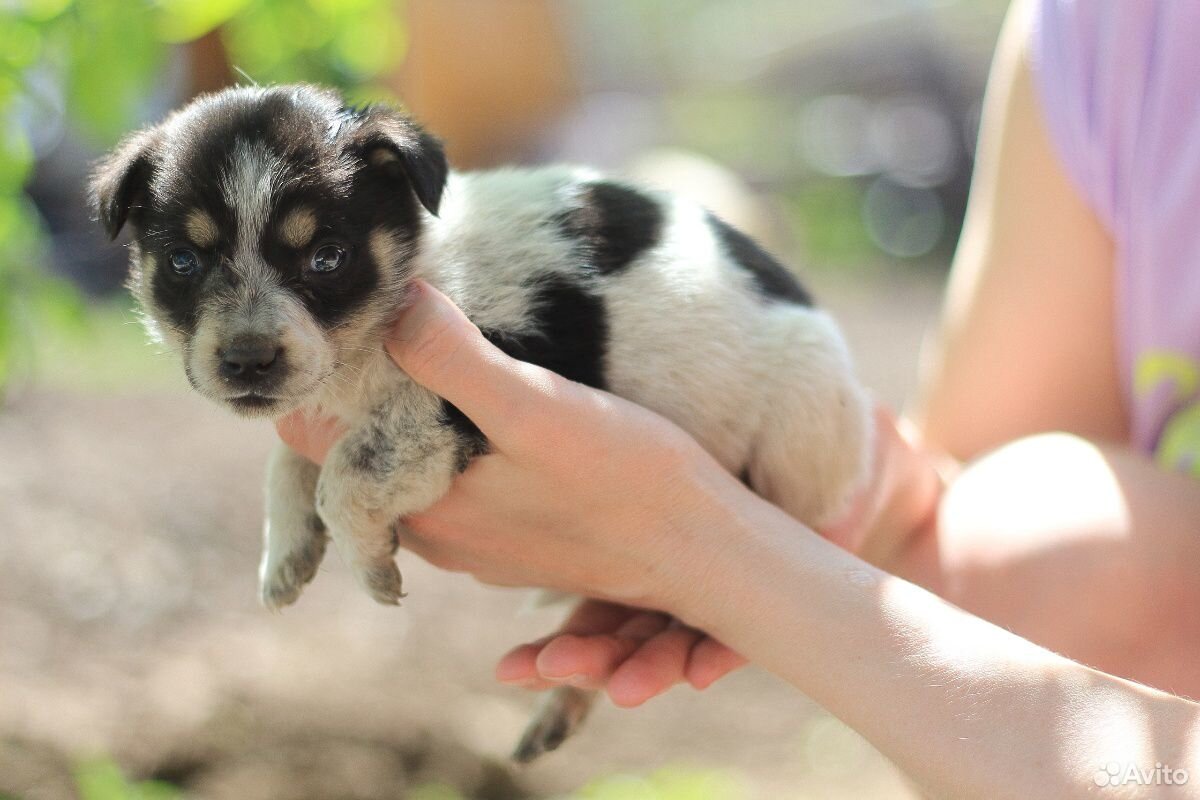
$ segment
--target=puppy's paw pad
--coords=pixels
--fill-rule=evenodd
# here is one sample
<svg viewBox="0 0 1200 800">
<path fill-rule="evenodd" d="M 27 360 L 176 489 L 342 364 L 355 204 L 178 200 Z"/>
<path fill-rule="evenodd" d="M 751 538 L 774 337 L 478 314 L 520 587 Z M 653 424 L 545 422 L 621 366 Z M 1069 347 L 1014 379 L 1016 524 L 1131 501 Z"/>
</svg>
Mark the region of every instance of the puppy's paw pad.
<svg viewBox="0 0 1200 800">
<path fill-rule="evenodd" d="M 376 601 L 385 605 L 399 605 L 399 600 L 405 596 L 402 587 L 402 577 L 394 561 L 389 560 L 360 568 L 360 579 L 367 590 Z"/>
</svg>

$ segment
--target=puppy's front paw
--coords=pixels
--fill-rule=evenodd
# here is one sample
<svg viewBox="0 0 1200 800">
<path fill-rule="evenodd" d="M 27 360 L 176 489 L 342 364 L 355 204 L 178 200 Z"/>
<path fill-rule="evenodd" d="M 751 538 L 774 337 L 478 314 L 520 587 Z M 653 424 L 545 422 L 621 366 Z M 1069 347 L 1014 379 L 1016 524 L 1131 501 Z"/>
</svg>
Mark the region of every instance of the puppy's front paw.
<svg viewBox="0 0 1200 800">
<path fill-rule="evenodd" d="M 351 498 L 327 489 L 318 492 L 317 507 L 321 517 L 327 521 L 329 537 L 333 540 L 342 558 L 360 585 L 378 602 L 385 605 L 398 605 L 403 596 L 401 575 L 394 560 L 397 543 L 395 528 L 380 523 L 382 513 L 368 511 L 354 504 Z"/>
<path fill-rule="evenodd" d="M 259 572 L 260 600 L 265 607 L 272 611 L 277 611 L 295 602 L 303 591 L 304 586 L 313 579 L 324 555 L 327 539 L 324 525 L 314 512 L 307 523 L 307 535 L 272 539 L 268 533 L 267 542 L 286 543 L 287 547 L 267 548 L 264 552 Z"/>
<path fill-rule="evenodd" d="M 356 574 L 360 582 L 377 602 L 386 605 L 400 605 L 399 600 L 405 596 L 402 590 L 402 577 L 393 559 L 389 557 L 386 561 L 378 562 L 365 566 L 360 565 L 355 567 Z"/>
</svg>

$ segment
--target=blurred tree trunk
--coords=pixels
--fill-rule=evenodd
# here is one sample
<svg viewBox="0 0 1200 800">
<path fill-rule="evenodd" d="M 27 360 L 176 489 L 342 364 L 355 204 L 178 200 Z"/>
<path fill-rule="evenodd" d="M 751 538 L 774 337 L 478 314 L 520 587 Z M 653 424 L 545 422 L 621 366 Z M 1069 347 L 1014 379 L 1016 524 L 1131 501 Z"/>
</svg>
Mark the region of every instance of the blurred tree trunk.
<svg viewBox="0 0 1200 800">
<path fill-rule="evenodd" d="M 573 100 L 575 88 L 560 17 L 566 11 L 551 0 L 406 0 L 411 47 L 392 85 L 417 118 L 446 141 L 450 158 L 457 168 L 485 167 L 521 156 L 523 145 Z"/>
<path fill-rule="evenodd" d="M 185 49 L 188 69 L 187 100 L 201 93 L 216 91 L 231 85 L 235 82 L 229 59 L 218 28 L 185 45 Z"/>
</svg>

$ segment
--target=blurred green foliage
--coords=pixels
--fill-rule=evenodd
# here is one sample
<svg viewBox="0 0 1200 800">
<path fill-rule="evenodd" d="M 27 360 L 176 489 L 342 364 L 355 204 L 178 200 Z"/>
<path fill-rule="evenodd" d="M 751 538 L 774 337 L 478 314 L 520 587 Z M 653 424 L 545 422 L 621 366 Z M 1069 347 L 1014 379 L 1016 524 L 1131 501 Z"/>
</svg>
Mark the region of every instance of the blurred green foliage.
<svg viewBox="0 0 1200 800">
<path fill-rule="evenodd" d="M 745 788 L 730 774 L 716 770 L 674 766 L 660 769 L 647 776 L 617 775 L 597 779 L 570 795 L 566 800 L 737 800 L 746 796 Z M 178 787 L 159 781 L 134 781 L 127 778 L 112 759 L 101 758 L 80 763 L 74 771 L 75 783 L 80 800 L 178 800 L 185 795 Z M 413 788 L 405 795 L 411 800 L 468 800 L 461 791 L 446 783 L 427 783 Z"/>
<path fill-rule="evenodd" d="M 584 787 L 573 796 L 573 800 L 737 800 L 746 796 L 746 791 L 732 775 L 722 771 L 684 767 L 665 767 L 645 777 L 621 775 L 602 778 Z"/>
<path fill-rule="evenodd" d="M 745 789 L 731 774 L 722 771 L 679 766 L 661 768 L 646 777 L 627 775 L 612 775 L 595 780 L 568 796 L 565 800 L 737 800 L 747 796 Z M 408 794 L 409 800 L 467 800 L 466 796 L 453 787 L 442 783 L 431 783 L 416 787 Z"/>
<path fill-rule="evenodd" d="M 176 787 L 160 781 L 133 781 L 126 779 L 119 767 L 112 761 L 107 759 L 98 759 L 84 762 L 75 768 L 75 784 L 80 800 L 175 800 L 183 796 L 180 790 Z"/>
<path fill-rule="evenodd" d="M 39 325 L 81 324 L 83 308 L 68 285 L 46 275 L 46 231 L 24 191 L 35 166 L 29 126 L 51 109 L 61 108 L 71 129 L 82 134 L 99 147 L 109 147 L 123 133 L 141 123 L 147 98 L 160 81 L 174 47 L 218 30 L 233 66 L 253 81 L 267 83 L 305 80 L 337 86 L 355 100 L 387 95 L 371 82 L 400 62 L 408 44 L 402 17 L 394 0 L 8 0 L 0 5 L 0 389 L 10 381 L 19 356 L 29 354 L 28 331 Z"/>
</svg>

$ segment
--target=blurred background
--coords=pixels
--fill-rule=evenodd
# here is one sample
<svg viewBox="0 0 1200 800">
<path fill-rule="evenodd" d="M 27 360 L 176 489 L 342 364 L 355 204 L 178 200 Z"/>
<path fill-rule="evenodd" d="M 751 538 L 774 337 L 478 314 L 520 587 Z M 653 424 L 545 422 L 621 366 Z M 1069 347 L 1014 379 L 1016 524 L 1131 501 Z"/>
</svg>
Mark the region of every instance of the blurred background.
<svg viewBox="0 0 1200 800">
<path fill-rule="evenodd" d="M 572 798 L 662 800 L 913 797 L 897 772 L 864 741 L 774 678 L 748 668 L 700 695 L 681 688 L 632 712 L 602 706 L 581 736 L 533 767 L 514 771 L 504 761 L 534 698 L 491 682 L 492 663 L 510 645 L 550 629 L 559 611 L 517 615 L 524 598 L 440 573 L 400 554 L 410 596 L 403 609 L 380 609 L 355 589 L 335 557 L 296 607 L 272 617 L 254 600 L 263 466 L 272 431 L 240 421 L 190 395 L 176 359 L 148 345 L 124 291 L 125 250 L 103 239 L 86 206 L 83 187 L 90 162 L 123 135 L 203 92 L 239 82 L 313 81 L 340 87 L 350 99 L 401 102 L 445 141 L 459 169 L 570 160 L 691 195 L 783 254 L 845 326 L 867 381 L 882 399 L 901 406 L 913 390 L 920 338 L 933 317 L 963 215 L 984 79 L 1006 3 L 1001 0 L 426 0 L 0 0 L 0 798 L 297 798 Z"/>
</svg>

